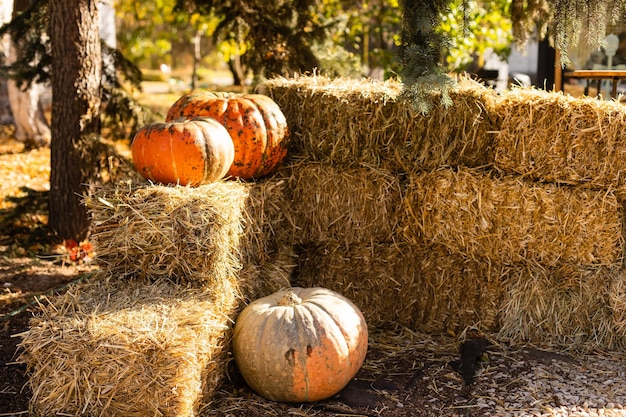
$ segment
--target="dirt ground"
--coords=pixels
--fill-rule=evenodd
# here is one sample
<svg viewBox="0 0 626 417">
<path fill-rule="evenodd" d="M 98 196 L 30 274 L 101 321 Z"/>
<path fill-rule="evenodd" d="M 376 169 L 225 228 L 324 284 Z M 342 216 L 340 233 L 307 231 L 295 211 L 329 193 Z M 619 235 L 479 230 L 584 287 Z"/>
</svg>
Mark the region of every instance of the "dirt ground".
<svg viewBox="0 0 626 417">
<path fill-rule="evenodd" d="M 626 355 L 622 352 L 606 352 L 568 353 L 537 346 L 508 345 L 490 336 L 469 330 L 461 335 L 434 336 L 415 333 L 405 329 L 371 329 L 370 345 L 365 364 L 354 380 L 335 397 L 312 404 L 282 404 L 265 400 L 250 391 L 234 368 L 217 395 L 202 411 L 201 416 L 321 416 L 567 416 L 626 416 Z M 30 317 L 37 312 L 37 300 L 63 292 L 73 282 L 97 266 L 97 261 L 89 262 L 89 255 L 72 259 L 70 247 L 53 243 L 46 229 L 49 168 L 49 151 L 45 149 L 27 151 L 11 138 L 11 131 L 0 131 L 0 173 L 4 180 L 0 190 L 0 416 L 27 416 L 31 392 L 26 368 L 15 361 L 21 333 L 27 330 Z"/>
</svg>

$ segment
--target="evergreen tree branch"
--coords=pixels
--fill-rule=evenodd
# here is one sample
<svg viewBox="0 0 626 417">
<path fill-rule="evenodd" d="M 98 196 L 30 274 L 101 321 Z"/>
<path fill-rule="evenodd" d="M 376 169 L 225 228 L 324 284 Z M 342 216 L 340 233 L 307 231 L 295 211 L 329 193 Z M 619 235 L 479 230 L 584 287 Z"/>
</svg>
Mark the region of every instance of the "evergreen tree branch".
<svg viewBox="0 0 626 417">
<path fill-rule="evenodd" d="M 445 0 L 403 0 L 402 4 L 404 12 L 401 33 L 401 43 L 398 50 L 398 57 L 401 68 L 400 72 L 403 84 L 403 95 L 410 100 L 415 108 L 422 113 L 428 113 L 433 105 L 432 98 L 439 94 L 441 104 L 448 107 L 452 102 L 448 91 L 456 84 L 445 72 L 443 68 L 443 54 L 447 41 L 441 34 L 437 33 L 436 28 L 439 23 L 439 17 L 448 7 L 449 2 Z"/>
</svg>

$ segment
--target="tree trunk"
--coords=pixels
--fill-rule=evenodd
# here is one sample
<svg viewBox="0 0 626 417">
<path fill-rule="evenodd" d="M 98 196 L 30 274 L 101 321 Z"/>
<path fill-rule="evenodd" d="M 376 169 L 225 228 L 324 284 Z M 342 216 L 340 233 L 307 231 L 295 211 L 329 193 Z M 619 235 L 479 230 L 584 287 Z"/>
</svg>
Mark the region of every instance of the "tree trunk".
<svg viewBox="0 0 626 417">
<path fill-rule="evenodd" d="M 232 74 L 233 78 L 233 84 L 236 86 L 245 87 L 245 76 L 242 63 L 241 62 L 241 57 L 239 54 L 235 54 L 230 57 L 228 62 L 228 66 Z"/>
<path fill-rule="evenodd" d="M 89 179 L 94 177 L 94 167 L 87 167 L 85 161 L 88 154 L 87 138 L 94 134 L 98 135 L 100 128 L 100 113 L 102 64 L 98 25 L 97 0 L 50 0 L 50 31 L 52 50 L 51 78 L 53 99 L 51 131 L 51 166 L 49 208 L 49 227 L 62 239 L 82 240 L 88 236 L 90 222 L 86 208 L 82 203 L 83 197 L 88 190 Z"/>
</svg>

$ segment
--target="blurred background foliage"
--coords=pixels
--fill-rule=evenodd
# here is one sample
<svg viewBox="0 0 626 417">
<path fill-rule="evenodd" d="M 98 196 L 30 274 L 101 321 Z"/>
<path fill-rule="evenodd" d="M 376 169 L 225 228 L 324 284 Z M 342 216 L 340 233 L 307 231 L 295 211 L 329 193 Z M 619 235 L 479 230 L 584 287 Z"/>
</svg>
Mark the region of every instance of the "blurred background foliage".
<svg viewBox="0 0 626 417">
<path fill-rule="evenodd" d="M 232 10 L 225 6 L 217 6 L 211 2 L 183 2 L 175 0 L 156 0 L 149 2 L 134 0 L 116 0 L 118 47 L 125 56 L 142 68 L 147 79 L 163 76 L 157 70 L 164 64 L 172 68 L 174 73 L 188 71 L 193 66 L 195 42 L 199 41 L 200 56 L 198 64 L 200 77 L 209 69 L 230 68 L 234 59 L 241 59 L 245 76 L 254 77 L 264 70 L 249 56 L 262 39 L 250 39 L 246 24 L 235 25 L 240 16 L 232 18 Z M 320 0 L 308 2 L 307 12 L 311 27 L 307 30 L 324 30 L 324 36 L 311 37 L 309 46 L 315 55 L 321 73 L 338 76 L 372 76 L 376 78 L 386 78 L 398 75 L 397 49 L 400 42 L 403 11 L 399 0 Z M 481 1 L 453 0 L 447 10 L 440 15 L 441 23 L 437 30 L 448 38 L 442 64 L 446 71 L 461 71 L 472 67 L 489 47 L 505 60 L 511 48 L 511 21 L 507 16 L 510 0 L 487 0 Z M 246 2 L 258 12 L 269 14 L 266 1 Z M 297 72 L 299 68 L 288 68 L 287 72 Z M 264 51 L 265 55 L 273 51 Z"/>
</svg>

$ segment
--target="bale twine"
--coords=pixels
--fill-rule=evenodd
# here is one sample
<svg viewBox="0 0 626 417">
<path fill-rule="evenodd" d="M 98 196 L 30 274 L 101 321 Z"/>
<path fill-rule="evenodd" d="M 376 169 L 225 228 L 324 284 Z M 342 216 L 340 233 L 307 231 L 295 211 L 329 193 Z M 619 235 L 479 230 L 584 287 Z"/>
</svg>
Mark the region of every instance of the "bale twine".
<svg viewBox="0 0 626 417">
<path fill-rule="evenodd" d="M 318 76 L 291 79 L 277 78 L 266 81 L 262 86 L 283 110 L 293 135 L 292 145 L 290 151 L 292 158 L 302 158 L 337 166 L 366 165 L 394 172 L 411 172 L 417 169 L 433 169 L 442 165 L 459 165 L 480 166 L 492 163 L 493 123 L 490 116 L 493 112 L 488 110 L 493 106 L 495 91 L 466 78 L 459 79 L 458 86 L 449 93 L 454 105 L 450 107 L 443 106 L 438 97 L 433 97 L 432 110 L 426 115 L 416 112 L 410 103 L 401 97 L 401 84 L 395 81 L 378 82 L 374 80 L 330 79 Z"/>
<path fill-rule="evenodd" d="M 622 232 L 621 206 L 614 192 L 526 181 L 517 176 L 496 176 L 494 172 L 465 168 L 443 169 L 411 176 L 405 194 L 405 206 L 401 227 L 407 241 L 425 241 L 444 246 L 453 252 L 475 259 L 509 263 L 534 262 L 549 266 L 565 263 L 594 266 L 602 265 L 611 266 L 620 265 L 623 259 L 624 243 Z"/>
<path fill-rule="evenodd" d="M 499 329 L 497 317 L 502 294 L 500 281 L 506 270 L 506 266 L 472 260 L 451 252 L 442 246 L 422 245 L 403 243 L 364 243 L 345 246 L 343 242 L 329 241 L 322 245 L 306 245 L 299 248 L 299 265 L 293 276 L 294 285 L 305 286 L 322 286 L 338 292 L 352 300 L 361 310 L 370 326 L 387 328 L 406 327 L 424 332 L 456 334 L 471 325 L 487 331 L 493 331 Z"/>
<path fill-rule="evenodd" d="M 161 279 L 149 283 L 140 280 L 112 279 L 101 276 L 80 287 L 74 287 L 54 302 L 41 305 L 41 314 L 32 320 L 30 329 L 22 335 L 20 362 L 26 364 L 30 375 L 29 384 L 33 394 L 30 404 L 31 415 L 41 416 L 64 415 L 132 416 L 159 415 L 189 417 L 197 414 L 219 385 L 226 371 L 232 320 L 239 303 L 236 289 L 207 292 L 198 288 L 180 285 Z"/>
<path fill-rule="evenodd" d="M 612 189 L 624 187 L 626 167 L 626 110 L 621 103 L 591 98 L 576 98 L 566 95 L 534 89 L 517 88 L 502 94 L 495 102 L 494 110 L 499 119 L 494 142 L 494 165 L 508 172 L 543 181 L 572 184 L 585 184 L 590 187 Z"/>
</svg>

